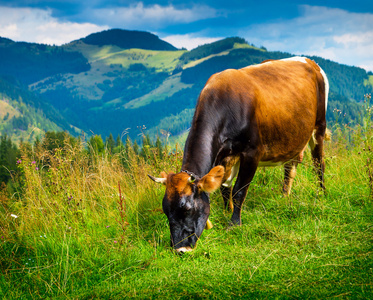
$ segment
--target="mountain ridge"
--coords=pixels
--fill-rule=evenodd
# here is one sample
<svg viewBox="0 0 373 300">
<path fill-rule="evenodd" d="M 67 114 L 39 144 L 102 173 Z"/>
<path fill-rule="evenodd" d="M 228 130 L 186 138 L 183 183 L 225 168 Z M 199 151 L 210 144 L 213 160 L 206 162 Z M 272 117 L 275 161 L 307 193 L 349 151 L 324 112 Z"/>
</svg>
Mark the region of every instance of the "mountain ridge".
<svg viewBox="0 0 373 300">
<path fill-rule="evenodd" d="M 8 39 L 0 38 L 0 53 L 7 53 L 6 60 L 0 58 L 0 75 L 12 76 L 14 82 L 20 82 L 44 104 L 40 111 L 46 116 L 59 114 L 58 120 L 59 128 L 74 133 L 73 128 L 81 129 L 89 135 L 93 133 L 107 136 L 111 133 L 119 136 L 128 127 L 131 138 L 136 139 L 143 131 L 136 129 L 145 125 L 153 136 L 165 130 L 176 136 L 188 130 L 198 96 L 206 81 L 212 74 L 228 68 L 239 68 L 258 63 L 267 59 L 279 59 L 291 56 L 293 54 L 276 51 L 267 51 L 264 47 L 258 48 L 239 37 L 230 37 L 189 50 L 179 50 L 150 33 L 117 29 L 113 29 L 93 34 L 62 46 L 52 46 L 12 41 Z M 348 66 L 317 57 L 311 57 L 322 67 L 330 79 L 331 99 L 327 115 L 328 121 L 337 119 L 332 110 L 342 107 L 346 112 L 346 118 L 356 123 L 359 117 L 357 102 L 363 99 L 364 94 L 373 92 L 372 74 L 360 68 Z M 132 48 L 139 45 L 137 40 L 127 40 L 121 44 L 115 37 L 129 37 L 129 32 L 137 34 L 148 49 Z M 153 39 L 161 41 L 160 45 L 152 45 Z M 167 50 L 156 50 L 163 45 Z"/>
</svg>

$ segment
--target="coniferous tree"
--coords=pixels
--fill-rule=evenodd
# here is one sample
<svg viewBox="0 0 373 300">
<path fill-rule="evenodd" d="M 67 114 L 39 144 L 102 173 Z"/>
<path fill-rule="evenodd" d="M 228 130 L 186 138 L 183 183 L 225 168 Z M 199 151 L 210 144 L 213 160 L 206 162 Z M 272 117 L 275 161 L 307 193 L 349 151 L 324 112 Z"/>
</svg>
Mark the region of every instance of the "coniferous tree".
<svg viewBox="0 0 373 300">
<path fill-rule="evenodd" d="M 115 144 L 116 144 L 114 139 L 111 133 L 110 134 L 108 138 L 107 138 L 105 143 L 106 145 L 106 147 L 109 152 L 109 153 L 113 154 L 114 152 Z"/>
<path fill-rule="evenodd" d="M 91 137 L 88 143 L 90 147 L 89 146 L 89 151 L 91 154 L 95 153 L 100 154 L 104 153 L 104 149 L 105 149 L 104 143 L 102 139 L 101 135 L 95 135 Z"/>
</svg>

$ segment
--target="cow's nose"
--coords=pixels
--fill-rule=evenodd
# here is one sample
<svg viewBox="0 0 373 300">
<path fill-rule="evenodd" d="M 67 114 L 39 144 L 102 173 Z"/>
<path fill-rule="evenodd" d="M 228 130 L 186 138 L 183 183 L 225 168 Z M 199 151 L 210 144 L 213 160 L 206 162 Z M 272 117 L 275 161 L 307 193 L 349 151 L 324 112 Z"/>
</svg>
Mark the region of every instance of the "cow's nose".
<svg viewBox="0 0 373 300">
<path fill-rule="evenodd" d="M 177 253 L 182 254 L 186 252 L 189 252 L 194 250 L 189 246 L 186 247 L 181 247 L 177 249 L 176 250 Z"/>
</svg>

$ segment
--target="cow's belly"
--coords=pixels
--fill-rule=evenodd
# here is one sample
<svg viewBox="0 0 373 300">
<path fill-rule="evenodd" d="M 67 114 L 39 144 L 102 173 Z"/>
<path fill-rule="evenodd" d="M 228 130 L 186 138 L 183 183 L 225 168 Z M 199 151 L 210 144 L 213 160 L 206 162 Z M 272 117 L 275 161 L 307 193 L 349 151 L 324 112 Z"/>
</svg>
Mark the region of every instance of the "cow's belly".
<svg viewBox="0 0 373 300">
<path fill-rule="evenodd" d="M 258 167 L 271 167 L 280 166 L 286 163 L 285 161 L 275 161 L 277 162 L 269 161 L 260 161 L 258 165 Z"/>
<path fill-rule="evenodd" d="M 283 156 L 281 160 L 277 157 L 278 158 L 274 160 L 268 159 L 268 157 L 267 155 L 267 159 L 263 159 L 260 161 L 259 162 L 258 167 L 270 167 L 279 166 L 287 163 L 292 161 L 296 161 L 299 163 L 303 162 L 304 152 L 307 147 L 307 143 L 306 145 L 302 146 L 301 151 L 296 151 L 296 154 L 293 153 L 288 156 Z"/>
</svg>

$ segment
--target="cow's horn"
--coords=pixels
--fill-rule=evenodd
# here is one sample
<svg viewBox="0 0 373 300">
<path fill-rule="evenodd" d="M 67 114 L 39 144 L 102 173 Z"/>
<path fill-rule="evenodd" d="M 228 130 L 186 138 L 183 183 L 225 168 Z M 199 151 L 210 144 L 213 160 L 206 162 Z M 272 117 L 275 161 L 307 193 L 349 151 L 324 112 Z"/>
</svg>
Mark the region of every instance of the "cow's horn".
<svg viewBox="0 0 373 300">
<path fill-rule="evenodd" d="M 157 178 L 150 175 L 148 175 L 149 178 L 158 183 L 166 184 L 166 180 L 168 179 L 164 178 Z"/>
<path fill-rule="evenodd" d="M 205 226 L 205 229 L 209 230 L 209 228 L 210 230 L 213 226 L 210 220 L 208 218 Z"/>
</svg>

